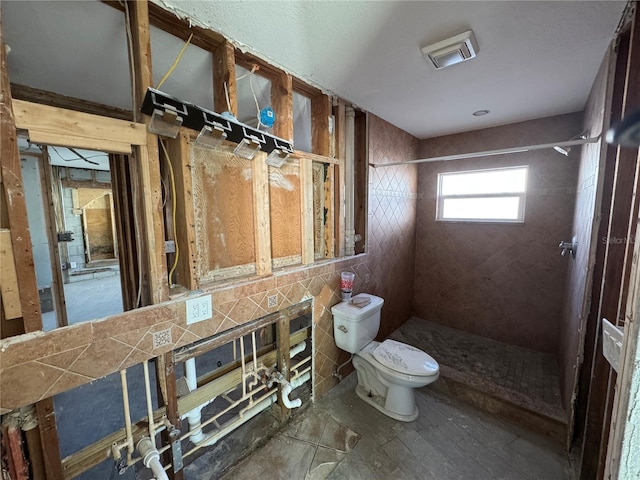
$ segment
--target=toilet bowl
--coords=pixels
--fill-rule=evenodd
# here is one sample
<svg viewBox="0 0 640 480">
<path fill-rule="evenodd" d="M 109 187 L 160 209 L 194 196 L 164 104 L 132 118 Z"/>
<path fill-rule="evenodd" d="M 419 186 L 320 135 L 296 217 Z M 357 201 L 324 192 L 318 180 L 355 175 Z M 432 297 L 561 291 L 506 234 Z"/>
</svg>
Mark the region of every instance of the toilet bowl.
<svg viewBox="0 0 640 480">
<path fill-rule="evenodd" d="M 397 420 L 409 422 L 415 420 L 419 413 L 415 401 L 414 389 L 423 387 L 437 380 L 439 376 L 439 367 L 436 361 L 424 352 L 414 347 L 392 340 L 386 340 L 381 343 L 373 341 L 366 346 L 359 352 L 354 355 L 353 364 L 358 376 L 358 384 L 356 388 L 356 393 L 360 398 L 388 416 Z"/>
<path fill-rule="evenodd" d="M 379 330 L 380 320 L 380 313 L 384 300 L 370 294 L 360 294 L 355 296 L 351 302 L 343 302 L 332 307 L 332 313 L 334 317 L 334 338 L 338 347 L 353 354 L 353 364 L 358 376 L 357 394 L 360 398 L 391 418 L 402 421 L 413 421 L 418 417 L 418 410 L 415 403 L 415 388 L 425 387 L 439 378 L 439 367 L 437 362 L 426 353 L 412 346 L 393 340 L 386 340 L 381 343 L 373 341 Z"/>
</svg>

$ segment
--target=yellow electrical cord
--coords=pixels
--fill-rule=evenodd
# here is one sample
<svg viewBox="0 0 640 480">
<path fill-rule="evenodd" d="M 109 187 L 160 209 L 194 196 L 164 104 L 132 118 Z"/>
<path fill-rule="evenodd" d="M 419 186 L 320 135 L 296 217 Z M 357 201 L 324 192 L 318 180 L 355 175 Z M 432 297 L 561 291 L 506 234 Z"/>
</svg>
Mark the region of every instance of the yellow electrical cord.
<svg viewBox="0 0 640 480">
<path fill-rule="evenodd" d="M 174 262 L 169 272 L 168 281 L 170 287 L 173 285 L 172 278 L 174 272 L 177 266 L 179 257 L 179 249 L 177 237 L 176 226 L 176 193 L 174 172 L 173 169 L 168 152 L 162 140 L 161 139 L 160 143 L 164 152 L 166 161 L 168 165 L 171 183 L 172 209 L 172 221 L 173 233 L 175 248 L 175 255 Z"/>
<path fill-rule="evenodd" d="M 155 88 L 159 89 L 176 67 L 180 61 L 186 49 L 190 43 L 194 33 L 191 33 L 188 39 L 176 58 L 174 62 L 166 73 L 162 78 Z"/>
</svg>

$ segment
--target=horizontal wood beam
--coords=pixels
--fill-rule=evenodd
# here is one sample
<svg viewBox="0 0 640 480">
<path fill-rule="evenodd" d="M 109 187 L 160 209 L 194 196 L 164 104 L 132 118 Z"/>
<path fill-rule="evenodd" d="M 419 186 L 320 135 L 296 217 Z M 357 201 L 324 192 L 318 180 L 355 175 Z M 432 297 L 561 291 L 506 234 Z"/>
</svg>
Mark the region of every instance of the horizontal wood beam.
<svg viewBox="0 0 640 480">
<path fill-rule="evenodd" d="M 162 30 L 185 41 L 193 32 L 193 37 L 190 43 L 201 48 L 212 52 L 217 46 L 225 40 L 223 36 L 212 30 L 205 29 L 191 24 L 187 18 L 180 18 L 174 12 L 167 10 L 152 2 L 148 2 L 148 8 L 149 24 Z M 102 0 L 103 3 L 112 7 L 124 13 L 124 6 L 119 1 L 109 0 Z"/>
<path fill-rule="evenodd" d="M 11 92 L 14 100 L 19 100 L 51 106 L 85 113 L 129 121 L 133 120 L 133 115 L 132 111 L 77 98 L 13 83 L 11 85 Z"/>
<path fill-rule="evenodd" d="M 43 105 L 19 100 L 14 100 L 13 105 L 16 128 L 28 130 L 32 141 L 57 145 L 89 148 L 93 145 L 113 145 L 116 153 L 130 152 L 130 145 L 146 145 L 146 128 L 144 124 L 121 120 Z"/>
<path fill-rule="evenodd" d="M 62 179 L 60 182 L 62 187 L 71 188 L 86 188 L 109 189 L 113 188 L 111 182 L 98 182 L 90 180 L 76 180 Z"/>
<path fill-rule="evenodd" d="M 290 155 L 294 158 L 299 159 L 307 159 L 313 162 L 322 163 L 333 164 L 343 166 L 344 164 L 344 159 L 334 158 L 322 155 L 311 153 L 297 150 L 293 150 L 295 151 Z"/>
</svg>

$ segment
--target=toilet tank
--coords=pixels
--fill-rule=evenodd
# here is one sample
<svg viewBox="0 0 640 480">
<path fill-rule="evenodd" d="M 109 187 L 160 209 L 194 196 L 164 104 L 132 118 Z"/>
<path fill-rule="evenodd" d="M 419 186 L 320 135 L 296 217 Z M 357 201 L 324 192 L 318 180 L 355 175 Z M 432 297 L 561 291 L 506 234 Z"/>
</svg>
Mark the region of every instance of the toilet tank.
<svg viewBox="0 0 640 480">
<path fill-rule="evenodd" d="M 364 293 L 353 296 L 352 301 L 356 301 L 366 298 L 370 298 L 370 303 L 362 307 L 355 306 L 348 302 L 343 302 L 336 305 L 331 308 L 333 316 L 335 344 L 341 349 L 351 353 L 355 353 L 359 351 L 376 337 L 380 324 L 380 314 L 384 301 L 382 298 Z"/>
</svg>

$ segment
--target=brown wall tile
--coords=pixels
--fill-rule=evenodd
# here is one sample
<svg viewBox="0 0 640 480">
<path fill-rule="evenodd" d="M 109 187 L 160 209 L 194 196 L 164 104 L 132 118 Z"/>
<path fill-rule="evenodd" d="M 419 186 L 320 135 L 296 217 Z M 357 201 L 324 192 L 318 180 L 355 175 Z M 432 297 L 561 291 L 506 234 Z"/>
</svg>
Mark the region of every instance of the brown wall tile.
<svg viewBox="0 0 640 480">
<path fill-rule="evenodd" d="M 595 254 L 592 252 L 598 229 L 600 214 L 596 206 L 601 204 L 599 184 L 602 180 L 601 169 L 605 165 L 600 160 L 601 148 L 600 143 L 583 145 L 580 160 L 573 233 L 577 238 L 578 246 L 576 258 L 569 263 L 566 292 L 562 313 L 563 318 L 559 338 L 558 361 L 560 369 L 561 391 L 563 402 L 567 407 L 572 396 L 577 380 L 579 365 L 582 360 L 582 339 L 589 306 L 587 299 L 590 295 Z M 602 133 L 607 92 L 607 78 L 610 57 L 606 56 L 595 80 L 585 110 L 583 129 L 589 130 L 589 136 L 596 136 Z"/>
<path fill-rule="evenodd" d="M 560 256 L 557 244 L 562 240 L 570 240 L 579 157 L 574 150 L 567 158 L 550 149 L 509 155 L 420 164 L 419 175 L 416 238 L 416 268 L 413 300 L 414 312 L 417 316 L 503 342 L 546 352 L 556 352 L 559 332 L 567 268 L 571 260 Z M 529 165 L 528 189 L 524 225 L 436 222 L 437 174 L 445 172 L 513 166 Z M 581 131 L 581 114 L 571 114 L 425 140 L 421 142 L 420 158 L 567 140 Z"/>
</svg>

